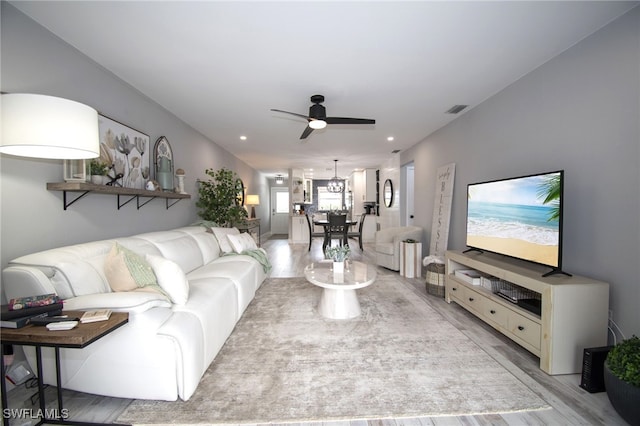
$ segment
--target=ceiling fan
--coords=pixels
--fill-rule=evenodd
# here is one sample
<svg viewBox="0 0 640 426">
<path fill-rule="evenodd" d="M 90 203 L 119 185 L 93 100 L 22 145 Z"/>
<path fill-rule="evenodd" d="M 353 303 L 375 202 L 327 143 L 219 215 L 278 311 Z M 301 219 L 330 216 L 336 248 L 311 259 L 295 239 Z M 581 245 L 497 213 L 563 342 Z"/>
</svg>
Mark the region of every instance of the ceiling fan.
<svg viewBox="0 0 640 426">
<path fill-rule="evenodd" d="M 313 95 L 310 99 L 313 104 L 309 109 L 309 113 L 308 116 L 301 114 L 275 109 L 271 109 L 271 111 L 279 112 L 288 114 L 303 118 L 307 120 L 308 124 L 301 136 L 300 139 L 305 139 L 310 135 L 312 131 L 325 128 L 327 124 L 375 124 L 375 120 L 373 119 L 352 118 L 338 117 L 327 117 L 325 107 L 320 104 L 324 102 L 324 95 Z"/>
</svg>

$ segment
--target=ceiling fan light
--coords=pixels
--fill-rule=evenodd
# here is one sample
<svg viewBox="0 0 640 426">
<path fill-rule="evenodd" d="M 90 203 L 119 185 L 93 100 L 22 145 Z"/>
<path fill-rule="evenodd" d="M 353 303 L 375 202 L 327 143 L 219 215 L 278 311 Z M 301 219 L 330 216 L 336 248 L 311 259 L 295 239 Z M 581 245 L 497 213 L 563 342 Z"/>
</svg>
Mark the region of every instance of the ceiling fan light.
<svg viewBox="0 0 640 426">
<path fill-rule="evenodd" d="M 313 119 L 308 123 L 309 127 L 315 130 L 324 129 L 327 125 L 326 121 L 322 120 L 319 120 Z"/>
</svg>

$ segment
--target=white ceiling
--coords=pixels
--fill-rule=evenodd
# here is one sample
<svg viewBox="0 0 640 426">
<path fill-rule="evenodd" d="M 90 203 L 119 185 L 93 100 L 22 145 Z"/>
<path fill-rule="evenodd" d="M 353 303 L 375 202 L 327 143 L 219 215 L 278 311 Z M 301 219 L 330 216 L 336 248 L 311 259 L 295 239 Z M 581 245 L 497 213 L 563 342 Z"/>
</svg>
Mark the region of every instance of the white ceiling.
<svg viewBox="0 0 640 426">
<path fill-rule="evenodd" d="M 11 1 L 14 6 L 218 144 L 266 175 L 286 172 L 288 168 L 315 168 L 314 177 L 333 176 L 334 159 L 338 159 L 338 175 L 347 176 L 354 167 L 377 167 L 388 158 L 392 150 L 405 150 L 638 4 L 634 2 L 589 1 L 473 2 L 372 2 L 323 2 L 119 1 Z M 327 115 L 376 119 L 376 125 L 330 125 L 301 142 L 299 138 L 307 123 L 302 119 L 270 111 L 271 107 L 307 115 L 312 94 L 324 94 Z M 458 116 L 444 113 L 455 104 L 471 105 Z"/>
</svg>

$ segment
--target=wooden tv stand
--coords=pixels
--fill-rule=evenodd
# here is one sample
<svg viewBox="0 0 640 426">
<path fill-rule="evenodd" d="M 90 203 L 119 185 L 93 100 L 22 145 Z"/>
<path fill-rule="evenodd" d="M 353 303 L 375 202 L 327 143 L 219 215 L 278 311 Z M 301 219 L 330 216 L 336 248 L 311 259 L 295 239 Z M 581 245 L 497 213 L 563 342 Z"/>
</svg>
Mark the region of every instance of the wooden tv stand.
<svg viewBox="0 0 640 426">
<path fill-rule="evenodd" d="M 540 358 L 540 368 L 550 375 L 579 373 L 582 369 L 583 348 L 606 346 L 607 342 L 609 287 L 607 283 L 579 276 L 554 275 L 542 277 L 550 268 L 489 253 L 446 251 L 445 299 L 448 303 L 455 302 L 523 347 Z M 541 314 L 537 315 L 501 297 L 480 285 L 473 285 L 455 276 L 455 271 L 461 269 L 473 269 L 538 293 L 541 297 Z"/>
</svg>

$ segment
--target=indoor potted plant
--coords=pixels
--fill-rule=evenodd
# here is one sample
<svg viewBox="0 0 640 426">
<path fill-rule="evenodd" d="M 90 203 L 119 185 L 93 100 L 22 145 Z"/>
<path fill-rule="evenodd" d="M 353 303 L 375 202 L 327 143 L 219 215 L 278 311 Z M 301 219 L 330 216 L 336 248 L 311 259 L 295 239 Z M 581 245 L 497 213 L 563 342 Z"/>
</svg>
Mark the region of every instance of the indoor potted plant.
<svg viewBox="0 0 640 426">
<path fill-rule="evenodd" d="M 350 252 L 350 248 L 347 244 L 342 246 L 334 246 L 336 247 L 328 246 L 325 250 L 325 258 L 333 260 L 333 273 L 344 273 L 344 262 L 349 258 Z"/>
<path fill-rule="evenodd" d="M 104 177 L 109 173 L 109 168 L 107 164 L 103 162 L 98 159 L 94 159 L 90 161 L 90 167 L 91 183 L 100 185 L 104 184 Z"/>
<path fill-rule="evenodd" d="M 238 187 L 237 183 L 238 179 L 236 173 L 224 167 L 218 170 L 208 169 L 205 172 L 211 179 L 199 182 L 199 198 L 195 205 L 199 208 L 198 215 L 204 220 L 211 221 L 222 227 L 230 227 L 243 222 L 247 217 L 247 212 L 243 206 L 238 202 Z"/>
<path fill-rule="evenodd" d="M 627 339 L 616 345 L 610 350 L 605 361 L 604 376 L 605 386 L 609 400 L 615 409 L 625 421 L 632 425 L 640 425 L 640 338 L 634 335 L 629 339 Z"/>
</svg>

